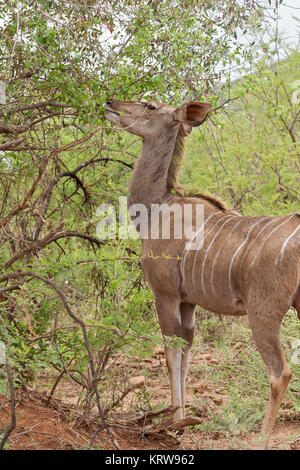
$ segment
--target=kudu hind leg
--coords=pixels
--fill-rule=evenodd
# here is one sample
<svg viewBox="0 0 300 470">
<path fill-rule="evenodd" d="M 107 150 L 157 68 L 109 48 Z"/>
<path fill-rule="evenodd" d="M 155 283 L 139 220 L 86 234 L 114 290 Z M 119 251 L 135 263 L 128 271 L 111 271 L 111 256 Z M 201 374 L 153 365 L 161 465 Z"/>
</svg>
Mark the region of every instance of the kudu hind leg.
<svg viewBox="0 0 300 470">
<path fill-rule="evenodd" d="M 274 313 L 266 315 L 265 313 L 255 312 L 249 315 L 249 322 L 257 348 L 261 355 L 268 369 L 270 386 L 270 394 L 266 412 L 261 430 L 262 448 L 266 449 L 268 445 L 280 406 L 290 380 L 292 375 L 291 371 L 285 358 L 283 350 L 280 341 L 280 327 L 282 319 L 284 315 Z"/>
<path fill-rule="evenodd" d="M 174 337 L 172 336 L 182 337 L 181 315 L 180 308 L 180 302 L 175 299 L 171 299 L 168 297 L 156 296 L 156 306 L 158 318 L 162 333 L 165 336 Z M 172 406 L 178 408 L 172 417 L 175 421 L 183 418 L 183 412 L 181 388 L 181 366 L 182 354 L 180 349 L 169 348 L 165 343 L 165 348 L 166 360 L 169 373 L 171 392 L 171 400 Z"/>
</svg>

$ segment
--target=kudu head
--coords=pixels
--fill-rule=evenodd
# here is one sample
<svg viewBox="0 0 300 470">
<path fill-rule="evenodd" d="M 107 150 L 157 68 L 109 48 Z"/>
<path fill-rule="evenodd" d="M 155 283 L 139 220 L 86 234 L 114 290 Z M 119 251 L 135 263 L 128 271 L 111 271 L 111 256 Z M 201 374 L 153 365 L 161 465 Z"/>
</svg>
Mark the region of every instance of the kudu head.
<svg viewBox="0 0 300 470">
<path fill-rule="evenodd" d="M 105 115 L 106 119 L 127 131 L 142 138 L 153 137 L 157 137 L 178 126 L 182 125 L 186 135 L 190 133 L 193 127 L 198 126 L 204 122 L 211 107 L 209 103 L 192 101 L 184 104 L 178 108 L 173 107 L 169 105 L 152 101 L 148 102 L 108 101 L 105 107 Z"/>
</svg>

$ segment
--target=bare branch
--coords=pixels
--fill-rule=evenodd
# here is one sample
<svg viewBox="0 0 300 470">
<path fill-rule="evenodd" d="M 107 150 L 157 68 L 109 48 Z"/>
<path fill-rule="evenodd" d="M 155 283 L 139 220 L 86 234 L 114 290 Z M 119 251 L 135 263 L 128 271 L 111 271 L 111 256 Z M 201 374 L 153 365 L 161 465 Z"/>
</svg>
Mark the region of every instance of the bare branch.
<svg viewBox="0 0 300 470">
<path fill-rule="evenodd" d="M 30 243 L 28 247 L 15 254 L 11 259 L 7 261 L 2 270 L 9 268 L 11 266 L 18 260 L 29 254 L 32 256 L 44 248 L 49 244 L 58 240 L 62 238 L 76 237 L 88 240 L 90 243 L 95 244 L 99 247 L 100 246 L 107 242 L 98 239 L 90 235 L 81 233 L 76 231 L 69 231 L 57 232 L 57 228 L 56 230 L 49 233 L 41 240 L 37 241 L 27 242 Z"/>
<path fill-rule="evenodd" d="M 65 104 L 60 102 L 50 101 L 43 101 L 45 102 L 40 102 L 29 105 L 20 106 L 9 109 L 4 113 L 0 112 L 0 116 L 5 116 L 3 115 L 9 116 L 19 112 L 27 111 L 27 110 L 51 107 L 70 108 L 69 106 Z"/>
<path fill-rule="evenodd" d="M 15 150 L 16 147 L 25 140 L 25 138 L 21 138 L 16 140 L 7 142 L 0 144 L 0 151 L 13 150 Z"/>
</svg>

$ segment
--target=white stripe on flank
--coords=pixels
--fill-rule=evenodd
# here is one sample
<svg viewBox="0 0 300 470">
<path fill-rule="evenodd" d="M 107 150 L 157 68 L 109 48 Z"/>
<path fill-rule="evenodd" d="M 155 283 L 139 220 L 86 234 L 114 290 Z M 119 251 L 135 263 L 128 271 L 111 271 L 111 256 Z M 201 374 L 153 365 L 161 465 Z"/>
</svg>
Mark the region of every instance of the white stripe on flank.
<svg viewBox="0 0 300 470">
<path fill-rule="evenodd" d="M 259 236 L 269 225 L 278 220 L 278 218 L 281 218 L 281 216 L 279 216 L 274 219 L 273 219 L 264 226 L 257 234 L 254 240 L 249 244 L 242 257 L 239 270 L 239 274 L 240 274 L 242 267 L 243 261 L 246 255 L 251 247 L 255 242 L 258 238 Z"/>
<path fill-rule="evenodd" d="M 195 254 L 192 271 L 192 281 L 195 288 L 195 282 L 194 278 L 195 272 L 196 263 L 199 249 L 198 249 Z M 205 235 L 203 239 L 203 244 L 207 237 L 216 227 L 219 223 L 224 221 L 224 218 L 222 218 L 218 220 L 213 226 Z M 235 217 L 239 217 L 237 216 L 233 216 L 233 217 L 229 214 L 227 215 L 226 216 L 226 220 L 230 220 Z M 227 218 L 230 217 L 229 219 Z"/>
<path fill-rule="evenodd" d="M 195 239 L 199 234 L 202 230 L 207 222 L 208 222 L 210 218 L 222 212 L 223 211 L 218 211 L 218 212 L 211 214 L 204 222 L 201 226 L 200 228 L 194 236 L 191 242 L 192 243 L 193 243 Z M 187 250 L 185 247 L 184 251 L 184 255 L 182 259 L 182 276 L 184 276 L 185 263 L 187 254 L 190 252 L 193 252 L 193 250 Z"/>
<path fill-rule="evenodd" d="M 226 224 L 232 220 L 234 218 L 238 216 L 233 216 L 226 220 L 216 234 L 210 243 L 210 244 L 206 252 L 202 265 L 201 276 L 201 280 L 202 290 L 205 295 L 206 293 L 204 285 L 204 270 L 206 262 L 206 261 L 209 251 L 218 235 L 222 230 Z M 194 279 L 193 277 L 193 281 L 194 283 Z M 195 259 L 194 262 L 195 264 Z"/>
<path fill-rule="evenodd" d="M 249 304 L 251 297 L 251 293 L 252 287 L 250 286 L 248 293 L 247 301 Z"/>
<path fill-rule="evenodd" d="M 202 230 L 210 218 L 222 212 L 223 211 L 218 211 L 218 212 L 211 214 L 204 222 L 200 228 L 197 232 L 192 239 L 190 243 L 191 244 L 195 241 L 198 236 L 202 231 Z M 197 250 L 198 251 L 200 248 L 197 249 Z M 219 222 L 218 220 L 217 223 Z M 193 251 L 195 250 L 190 250 Z M 188 249 L 187 251 L 189 251 Z M 204 238 L 205 240 L 205 237 Z"/>
<path fill-rule="evenodd" d="M 278 255 L 275 261 L 276 266 L 277 265 L 280 257 L 280 262 L 282 261 L 286 247 L 289 241 L 300 229 L 300 224 L 288 237 L 283 244 L 279 254 Z"/>
<path fill-rule="evenodd" d="M 232 228 L 230 232 L 219 249 L 214 259 L 211 270 L 211 276 L 210 280 L 211 284 L 211 290 L 214 291 L 214 287 L 213 278 L 214 270 L 216 262 L 216 261 L 218 257 L 225 245 L 228 240 L 231 236 L 233 232 L 241 223 L 245 221 L 245 218 L 241 219 L 243 220 L 237 222 Z"/>
<path fill-rule="evenodd" d="M 282 226 L 286 224 L 290 219 L 296 215 L 294 212 L 289 218 L 280 224 L 272 230 L 268 236 L 264 239 L 253 260 L 251 264 L 250 263 L 250 267 L 254 264 L 262 248 L 266 241 L 270 238 L 272 234 L 276 231 Z"/>
<path fill-rule="evenodd" d="M 249 228 L 246 239 L 244 241 L 237 249 L 233 255 L 229 268 L 228 277 L 229 287 L 232 291 L 232 285 L 231 274 L 234 261 L 236 257 L 240 251 L 247 242 L 252 231 L 256 225 L 262 221 L 262 219 L 261 219 L 257 221 Z"/>
</svg>

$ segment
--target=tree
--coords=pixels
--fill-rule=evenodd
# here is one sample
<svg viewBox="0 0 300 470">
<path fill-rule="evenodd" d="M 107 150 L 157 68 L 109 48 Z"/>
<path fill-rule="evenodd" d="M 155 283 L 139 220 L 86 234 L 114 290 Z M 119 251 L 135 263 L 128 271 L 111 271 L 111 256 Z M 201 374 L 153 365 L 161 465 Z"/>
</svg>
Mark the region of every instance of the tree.
<svg viewBox="0 0 300 470">
<path fill-rule="evenodd" d="M 137 144 L 112 131 L 103 120 L 102 104 L 112 96 L 118 99 L 156 99 L 180 102 L 188 96 L 198 100 L 211 93 L 216 82 L 251 54 L 245 41 L 240 41 L 240 35 L 258 31 L 264 9 L 254 1 L 237 1 L 233 6 L 230 0 L 168 1 L 54 1 L 0 0 L 0 58 L 1 62 L 0 131 L 0 280 L 1 310 L 5 317 L 15 359 L 15 370 L 19 381 L 29 380 L 27 367 L 43 367 L 49 362 L 62 374 L 67 373 L 86 390 L 86 396 L 97 395 L 98 382 L 103 379 L 113 352 L 125 346 L 133 352 L 156 340 L 153 318 L 149 313 L 150 297 L 140 277 L 137 247 L 117 241 L 103 242 L 95 237 L 95 210 L 101 202 L 111 202 L 125 192 L 129 173 L 124 171 L 133 167 Z M 74 332 L 74 308 L 81 322 L 82 336 Z M 64 306 L 71 318 L 61 315 L 61 301 Z M 32 336 L 39 348 L 31 345 Z"/>
</svg>

